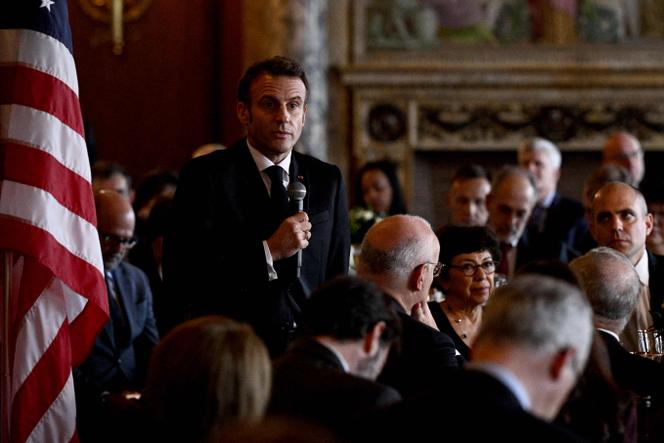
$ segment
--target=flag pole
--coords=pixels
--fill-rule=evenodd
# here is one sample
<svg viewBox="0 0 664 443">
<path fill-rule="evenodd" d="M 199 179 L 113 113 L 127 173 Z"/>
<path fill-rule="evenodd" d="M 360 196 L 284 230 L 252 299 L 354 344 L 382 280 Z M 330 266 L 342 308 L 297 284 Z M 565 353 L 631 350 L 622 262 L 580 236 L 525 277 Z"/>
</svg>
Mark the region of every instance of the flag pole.
<svg viewBox="0 0 664 443">
<path fill-rule="evenodd" d="M 2 366 L 2 383 L 0 389 L 0 394 L 1 398 L 0 405 L 1 410 L 0 443 L 4 443 L 9 441 L 9 424 L 10 416 L 9 405 L 10 379 L 9 338 L 9 321 L 10 311 L 9 306 L 11 289 L 12 273 L 12 251 L 1 251 L 3 264 L 2 283 L 2 287 L 3 299 L 1 320 L 2 318 L 2 329 L 0 332 L 2 336 L 0 341 Z"/>
</svg>

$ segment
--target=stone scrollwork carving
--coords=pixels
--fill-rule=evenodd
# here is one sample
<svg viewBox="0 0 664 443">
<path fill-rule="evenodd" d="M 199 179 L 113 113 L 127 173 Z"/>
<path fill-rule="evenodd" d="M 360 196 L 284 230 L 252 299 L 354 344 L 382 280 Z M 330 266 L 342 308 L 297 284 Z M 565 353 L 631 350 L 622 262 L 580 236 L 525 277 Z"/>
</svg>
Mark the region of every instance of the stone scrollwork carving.
<svg viewBox="0 0 664 443">
<path fill-rule="evenodd" d="M 404 136 L 406 132 L 406 119 L 404 113 L 396 106 L 389 104 L 379 104 L 372 107 L 369 112 L 367 130 L 372 139 L 379 142 L 393 142 Z"/>
</svg>

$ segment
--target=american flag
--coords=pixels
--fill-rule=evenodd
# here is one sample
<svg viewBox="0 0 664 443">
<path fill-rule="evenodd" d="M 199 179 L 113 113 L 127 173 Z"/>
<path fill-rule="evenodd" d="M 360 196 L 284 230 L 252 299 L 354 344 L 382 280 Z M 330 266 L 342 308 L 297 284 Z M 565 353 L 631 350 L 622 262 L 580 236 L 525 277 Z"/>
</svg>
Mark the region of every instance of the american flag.
<svg viewBox="0 0 664 443">
<path fill-rule="evenodd" d="M 78 441 L 72 370 L 85 359 L 98 333 L 108 318 L 108 305 L 101 252 L 96 227 L 96 216 L 90 182 L 90 170 L 84 137 L 66 0 L 9 0 L 0 5 L 0 251 L 11 251 L 9 265 L 11 274 L 8 312 L 3 312 L 2 324 L 8 324 L 9 336 L 3 340 L 3 353 L 8 361 L 8 374 L 3 374 L 3 437 L 11 442 L 61 442 Z"/>
</svg>

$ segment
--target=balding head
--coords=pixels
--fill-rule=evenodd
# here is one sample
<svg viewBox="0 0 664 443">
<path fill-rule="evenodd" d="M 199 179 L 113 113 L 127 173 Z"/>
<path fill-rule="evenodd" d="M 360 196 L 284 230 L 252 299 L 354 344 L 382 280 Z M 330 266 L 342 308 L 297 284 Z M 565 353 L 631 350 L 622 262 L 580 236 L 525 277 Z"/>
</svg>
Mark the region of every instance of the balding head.
<svg viewBox="0 0 664 443">
<path fill-rule="evenodd" d="M 590 225 L 590 232 L 597 243 L 601 246 L 606 246 L 617 250 L 627 256 L 634 265 L 638 262 L 645 251 L 646 236 L 651 232 L 653 223 L 652 215 L 648 214 L 645 200 L 642 194 L 634 187 L 626 183 L 613 182 L 605 185 L 595 194 L 592 204 L 592 219 Z"/>
<path fill-rule="evenodd" d="M 621 253 L 613 249 L 605 247 L 599 247 L 570 262 L 570 267 L 577 277 L 590 303 L 594 313 L 596 326 L 610 330 L 619 335 L 624 328 L 637 302 L 641 289 L 641 284 L 637 272 L 629 259 Z"/>
<path fill-rule="evenodd" d="M 438 241 L 428 222 L 420 217 L 409 215 L 395 215 L 384 219 L 370 228 L 365 237 L 361 249 L 358 271 L 359 276 L 375 283 L 385 291 L 397 299 L 408 312 L 415 303 L 426 301 L 433 277 L 433 270 L 438 260 L 439 248 Z"/>
<path fill-rule="evenodd" d="M 638 186 L 642 180 L 645 173 L 645 169 L 642 149 L 640 143 L 636 137 L 624 131 L 619 131 L 612 134 L 607 140 L 604 145 L 602 163 L 605 164 L 617 164 L 626 168 L 630 173 L 633 179 L 633 185 Z"/>
<path fill-rule="evenodd" d="M 488 225 L 493 228 L 500 241 L 516 245 L 522 234 L 538 195 L 535 180 L 529 172 L 521 168 L 515 167 L 504 167 L 495 177 L 491 192 L 487 200 L 487 206 L 489 210 L 489 220 Z"/>
<path fill-rule="evenodd" d="M 108 270 L 115 268 L 124 258 L 129 248 L 134 245 L 133 238 L 135 223 L 135 216 L 129 200 L 120 194 L 112 190 L 99 190 L 94 193 L 97 214 L 98 228 L 105 268 Z"/>
</svg>

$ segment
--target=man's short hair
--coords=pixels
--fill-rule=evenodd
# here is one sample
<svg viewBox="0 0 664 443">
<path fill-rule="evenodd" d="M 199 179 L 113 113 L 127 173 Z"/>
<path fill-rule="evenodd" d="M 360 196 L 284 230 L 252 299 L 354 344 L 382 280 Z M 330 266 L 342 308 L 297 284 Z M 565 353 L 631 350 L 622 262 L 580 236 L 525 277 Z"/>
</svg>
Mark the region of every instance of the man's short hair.
<svg viewBox="0 0 664 443">
<path fill-rule="evenodd" d="M 92 165 L 91 170 L 91 177 L 93 181 L 96 179 L 108 179 L 116 175 L 122 175 L 126 180 L 129 189 L 131 189 L 132 180 L 130 175 L 129 175 L 124 167 L 117 163 L 111 161 L 105 160 L 98 160 Z"/>
<path fill-rule="evenodd" d="M 383 250 L 376 247 L 369 241 L 370 236 L 368 232 L 361 245 L 360 259 L 359 257 L 361 269 L 372 275 L 382 275 L 387 277 L 390 281 L 401 284 L 406 282 L 415 268 L 421 264 L 422 251 L 431 247 L 431 238 L 427 236 L 412 236 L 401 239 L 397 246 L 389 250 Z M 395 217 L 407 217 L 418 220 L 430 227 L 429 222 L 421 217 L 413 215 L 396 215 L 387 218 L 371 227 L 369 232 L 380 224 L 385 222 L 388 218 Z"/>
<path fill-rule="evenodd" d="M 276 56 L 271 58 L 255 63 L 246 70 L 239 82 L 238 87 L 238 101 L 245 104 L 250 104 L 250 88 L 254 81 L 263 73 L 273 76 L 299 77 L 304 84 L 306 92 L 305 103 L 309 95 L 309 84 L 303 67 L 296 60 L 281 56 Z"/>
<path fill-rule="evenodd" d="M 457 169 L 452 178 L 451 182 L 473 179 L 478 178 L 482 178 L 486 179 L 490 183 L 492 178 L 483 166 L 476 164 L 466 164 Z"/>
<path fill-rule="evenodd" d="M 532 173 L 525 169 L 517 166 L 511 165 L 504 165 L 496 174 L 492 183 L 492 193 L 499 188 L 503 181 L 512 176 L 521 176 L 525 178 L 531 186 L 533 190 L 535 199 L 538 193 L 536 180 Z"/>
<path fill-rule="evenodd" d="M 543 138 L 535 137 L 534 138 L 528 139 L 521 143 L 518 148 L 517 153 L 519 160 L 526 153 L 534 151 L 543 152 L 547 157 L 554 168 L 559 169 L 562 161 L 561 154 L 558 148 L 550 141 Z"/>
<path fill-rule="evenodd" d="M 353 277 L 338 277 L 318 288 L 304 306 L 302 313 L 304 331 L 308 334 L 314 336 L 330 336 L 338 340 L 356 340 L 364 338 L 378 322 L 385 322 L 385 329 L 381 335 L 381 342 L 385 344 L 392 343 L 398 336 L 400 332 L 400 325 L 398 317 L 390 306 L 390 298 L 372 283 Z"/>
<path fill-rule="evenodd" d="M 641 289 L 641 285 L 638 275 L 631 262 L 625 255 L 609 247 L 597 247 L 584 255 L 573 260 L 570 264 L 586 294 L 595 315 L 611 320 L 627 320 L 636 305 Z M 625 269 L 620 272 L 616 272 L 616 266 L 611 266 L 617 262 L 624 264 Z"/>
<path fill-rule="evenodd" d="M 567 283 L 557 279 L 540 275 L 523 275 L 516 277 L 508 284 L 499 288 L 494 292 L 486 305 L 476 343 L 485 342 L 527 348 L 537 352 L 552 353 L 567 348 L 574 348 L 577 352 L 579 372 L 585 364 L 590 348 L 592 333 L 592 312 L 587 300 L 578 289 Z"/>
</svg>

